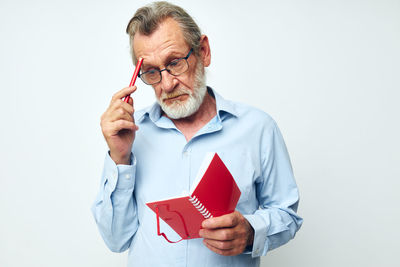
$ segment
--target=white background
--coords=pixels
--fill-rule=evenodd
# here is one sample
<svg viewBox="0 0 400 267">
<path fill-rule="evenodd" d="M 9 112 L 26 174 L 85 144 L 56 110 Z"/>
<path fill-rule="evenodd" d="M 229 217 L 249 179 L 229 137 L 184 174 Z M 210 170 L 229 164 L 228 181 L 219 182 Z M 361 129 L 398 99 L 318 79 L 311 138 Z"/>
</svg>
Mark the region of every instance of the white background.
<svg viewBox="0 0 400 267">
<path fill-rule="evenodd" d="M 379 0 L 371 1 L 342 0 L 332 1 L 226 1 L 202 0 L 198 1 L 174 1 L 190 13 L 209 37 L 212 50 L 212 63 L 208 70 L 208 83 L 226 98 L 243 102 L 259 107 L 274 117 L 281 129 L 288 147 L 301 195 L 299 213 L 306 221 L 293 241 L 262 258 L 262 266 L 364 266 L 398 266 L 400 203 L 400 127 L 399 123 L 400 75 L 400 1 Z M 0 0 L 0 214 L 0 266 L 10 267 L 19 266 L 126 266 L 127 255 L 110 253 L 99 236 L 90 211 L 98 187 L 106 146 L 100 131 L 99 120 L 113 93 L 128 85 L 133 70 L 125 27 L 135 10 L 149 1 L 114 1 Z M 139 91 L 134 95 L 137 109 L 149 105 L 154 101 L 152 89 L 139 82 Z"/>
</svg>

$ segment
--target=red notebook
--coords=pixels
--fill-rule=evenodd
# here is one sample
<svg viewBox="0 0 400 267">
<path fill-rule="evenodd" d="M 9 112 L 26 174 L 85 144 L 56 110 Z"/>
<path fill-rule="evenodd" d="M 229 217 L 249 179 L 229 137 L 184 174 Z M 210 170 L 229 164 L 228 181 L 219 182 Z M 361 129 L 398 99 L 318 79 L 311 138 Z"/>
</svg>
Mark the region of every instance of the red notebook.
<svg viewBox="0 0 400 267">
<path fill-rule="evenodd" d="M 159 217 L 164 221 L 180 235 L 182 239 L 186 239 L 199 238 L 199 231 L 201 228 L 202 221 L 208 218 L 219 216 L 233 212 L 235 209 L 241 193 L 233 177 L 217 153 L 209 153 L 206 156 L 199 171 L 190 195 L 176 198 L 146 203 L 156 214 L 157 218 L 157 228 L 158 234 L 163 236 L 170 242 L 164 234 L 160 233 L 159 224 Z"/>
</svg>

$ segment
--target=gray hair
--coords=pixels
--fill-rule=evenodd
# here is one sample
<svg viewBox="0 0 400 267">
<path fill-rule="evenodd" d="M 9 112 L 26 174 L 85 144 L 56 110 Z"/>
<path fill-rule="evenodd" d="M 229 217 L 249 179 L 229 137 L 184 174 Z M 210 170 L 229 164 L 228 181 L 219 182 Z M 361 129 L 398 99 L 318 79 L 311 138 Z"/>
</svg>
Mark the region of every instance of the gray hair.
<svg viewBox="0 0 400 267">
<path fill-rule="evenodd" d="M 134 63 L 136 63 L 136 57 L 134 53 L 133 40 L 136 33 L 138 32 L 145 35 L 151 35 L 157 28 L 165 19 L 170 18 L 174 19 L 179 25 L 183 33 L 184 40 L 190 48 L 193 48 L 194 53 L 197 57 L 199 54 L 201 34 L 200 29 L 193 19 L 185 10 L 180 7 L 164 1 L 160 1 L 158 2 L 154 2 L 137 10 L 133 17 L 129 22 L 126 29 L 126 33 L 129 34 L 132 58 Z"/>
</svg>

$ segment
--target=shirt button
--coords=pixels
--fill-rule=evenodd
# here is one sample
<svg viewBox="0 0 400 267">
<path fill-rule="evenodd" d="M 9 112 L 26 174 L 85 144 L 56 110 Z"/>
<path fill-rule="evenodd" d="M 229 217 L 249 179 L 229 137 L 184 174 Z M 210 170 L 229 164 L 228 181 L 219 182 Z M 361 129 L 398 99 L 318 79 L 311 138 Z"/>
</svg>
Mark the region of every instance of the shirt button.
<svg viewBox="0 0 400 267">
<path fill-rule="evenodd" d="M 126 174 L 125 177 L 126 179 L 130 179 L 130 175 L 128 174 Z"/>
<path fill-rule="evenodd" d="M 113 176 L 116 180 L 118 176 L 116 171 L 113 172 Z"/>
</svg>

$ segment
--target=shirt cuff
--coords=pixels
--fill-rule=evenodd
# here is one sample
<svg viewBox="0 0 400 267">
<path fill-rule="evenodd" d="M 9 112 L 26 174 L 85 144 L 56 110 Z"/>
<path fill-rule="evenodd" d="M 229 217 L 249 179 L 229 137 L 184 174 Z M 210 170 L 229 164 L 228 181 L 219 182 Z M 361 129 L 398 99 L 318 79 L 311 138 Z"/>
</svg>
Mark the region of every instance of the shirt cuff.
<svg viewBox="0 0 400 267">
<path fill-rule="evenodd" d="M 254 238 L 253 242 L 252 251 L 251 250 L 252 257 L 259 257 L 265 255 L 268 250 L 267 239 L 267 225 L 264 220 L 260 215 L 254 214 L 252 215 L 243 215 L 248 221 L 254 230 Z"/>
<path fill-rule="evenodd" d="M 122 190 L 133 189 L 134 185 L 135 179 L 136 159 L 131 152 L 131 160 L 130 165 L 116 165 L 108 153 L 107 153 L 104 166 L 104 177 L 107 182 L 110 186 L 111 192 L 112 192 L 116 189 Z"/>
</svg>

